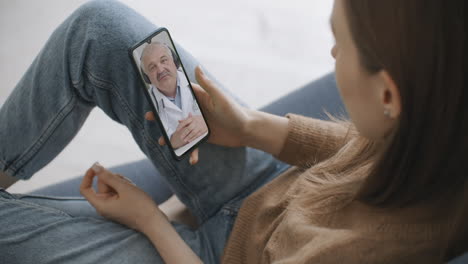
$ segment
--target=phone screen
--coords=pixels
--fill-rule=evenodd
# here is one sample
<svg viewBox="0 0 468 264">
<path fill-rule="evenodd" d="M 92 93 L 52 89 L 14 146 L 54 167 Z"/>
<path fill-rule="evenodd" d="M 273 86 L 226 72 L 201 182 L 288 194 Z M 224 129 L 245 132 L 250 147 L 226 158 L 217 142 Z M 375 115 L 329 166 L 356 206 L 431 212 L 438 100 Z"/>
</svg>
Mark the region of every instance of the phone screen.
<svg viewBox="0 0 468 264">
<path fill-rule="evenodd" d="M 209 129 L 192 87 L 174 44 L 167 29 L 161 28 L 128 50 L 132 59 L 140 75 L 146 96 L 152 106 L 152 110 L 163 131 L 163 135 L 167 144 L 171 149 L 175 158 L 180 160 L 184 154 L 188 153 L 209 136 Z"/>
</svg>

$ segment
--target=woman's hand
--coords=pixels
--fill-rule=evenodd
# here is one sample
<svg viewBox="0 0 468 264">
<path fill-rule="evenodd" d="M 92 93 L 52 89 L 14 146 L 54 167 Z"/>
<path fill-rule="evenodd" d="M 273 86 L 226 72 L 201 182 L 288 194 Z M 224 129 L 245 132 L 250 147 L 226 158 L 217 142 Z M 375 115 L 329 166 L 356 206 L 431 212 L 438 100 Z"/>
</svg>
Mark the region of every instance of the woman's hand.
<svg viewBox="0 0 468 264">
<path fill-rule="evenodd" d="M 250 111 L 240 105 L 231 98 L 223 93 L 203 72 L 199 66 L 195 70 L 195 75 L 199 85 L 192 83 L 194 90 L 203 110 L 209 126 L 211 133 L 209 140 L 210 143 L 230 147 L 237 147 L 244 146 L 247 127 Z"/>
<path fill-rule="evenodd" d="M 210 135 L 208 142 L 219 145 L 231 147 L 240 147 L 245 145 L 244 141 L 246 136 L 247 124 L 249 119 L 250 111 L 240 105 L 231 98 L 224 94 L 203 72 L 199 66 L 195 70 L 195 75 L 199 85 L 192 83 L 192 86 L 207 120 L 208 126 L 210 130 Z M 190 163 L 194 164 L 198 162 L 198 148 L 191 154 Z M 151 121 L 155 120 L 154 116 L 151 112 L 147 112 L 145 118 Z M 159 140 L 159 144 L 163 145 L 166 143 L 162 137 Z"/>
<path fill-rule="evenodd" d="M 96 209 L 98 213 L 104 217 L 127 226 L 136 230 L 144 233 L 146 228 L 152 224 L 154 218 L 163 214 L 153 200 L 143 191 L 136 186 L 128 179 L 121 175 L 112 173 L 111 171 L 107 170 L 96 162 L 86 173 L 82 181 L 80 188 L 80 192 L 90 203 Z M 98 179 L 98 188 L 97 193 L 92 186 L 94 176 Z"/>
<path fill-rule="evenodd" d="M 147 194 L 137 187 L 128 179 L 118 174 L 115 174 L 105 169 L 96 162 L 86 173 L 80 187 L 80 193 L 95 207 L 99 214 L 109 219 L 120 223 L 136 230 L 146 235 L 166 263 L 203 263 L 200 259 L 183 240 L 165 216 L 151 198 Z M 97 194 L 92 187 L 92 183 L 95 176 L 98 176 L 98 189 Z"/>
</svg>

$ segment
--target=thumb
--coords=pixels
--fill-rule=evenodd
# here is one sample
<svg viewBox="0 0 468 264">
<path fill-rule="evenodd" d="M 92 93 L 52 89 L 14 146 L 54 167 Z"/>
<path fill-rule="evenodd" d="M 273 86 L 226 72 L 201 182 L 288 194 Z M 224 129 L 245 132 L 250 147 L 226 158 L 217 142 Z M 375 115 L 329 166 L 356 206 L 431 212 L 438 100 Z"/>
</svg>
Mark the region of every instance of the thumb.
<svg viewBox="0 0 468 264">
<path fill-rule="evenodd" d="M 197 81 L 204 90 L 212 97 L 217 97 L 220 93 L 219 89 L 216 86 L 213 81 L 208 78 L 204 73 L 200 66 L 197 66 L 195 70 L 195 76 Z"/>
<path fill-rule="evenodd" d="M 102 194 L 97 194 L 93 188 L 93 180 L 95 176 L 98 176 L 96 172 L 93 168 L 89 168 L 86 172 L 83 178 L 82 182 L 80 186 L 80 192 L 83 197 L 86 198 L 91 205 L 96 209 L 100 207 L 101 203 Z"/>
<path fill-rule="evenodd" d="M 209 94 L 202 88 L 198 84 L 194 83 L 191 83 L 196 96 L 200 104 L 200 107 L 203 109 L 209 109 L 212 103 L 210 94 Z"/>
<path fill-rule="evenodd" d="M 95 203 L 96 193 L 93 188 L 92 186 L 93 182 L 93 178 L 97 175 L 96 174 L 92 168 L 89 168 L 86 172 L 82 180 L 80 187 L 80 192 L 82 196 L 84 196 L 93 206 Z"/>
</svg>

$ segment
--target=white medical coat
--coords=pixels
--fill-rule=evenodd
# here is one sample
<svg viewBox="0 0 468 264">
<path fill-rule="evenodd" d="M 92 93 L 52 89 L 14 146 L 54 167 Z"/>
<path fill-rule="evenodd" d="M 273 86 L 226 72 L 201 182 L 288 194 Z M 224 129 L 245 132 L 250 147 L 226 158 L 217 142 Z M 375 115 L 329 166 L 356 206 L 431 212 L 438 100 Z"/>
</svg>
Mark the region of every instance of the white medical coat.
<svg viewBox="0 0 468 264">
<path fill-rule="evenodd" d="M 159 113 L 159 116 L 166 131 L 169 139 L 175 131 L 179 123 L 178 121 L 187 118 L 190 112 L 193 115 L 201 115 L 201 112 L 190 89 L 189 84 L 183 72 L 181 71 L 177 71 L 178 79 L 178 83 L 180 87 L 181 105 L 183 109 L 181 109 L 171 101 L 163 94 L 156 88 L 152 85 L 150 85 L 150 96 L 156 109 Z"/>
</svg>

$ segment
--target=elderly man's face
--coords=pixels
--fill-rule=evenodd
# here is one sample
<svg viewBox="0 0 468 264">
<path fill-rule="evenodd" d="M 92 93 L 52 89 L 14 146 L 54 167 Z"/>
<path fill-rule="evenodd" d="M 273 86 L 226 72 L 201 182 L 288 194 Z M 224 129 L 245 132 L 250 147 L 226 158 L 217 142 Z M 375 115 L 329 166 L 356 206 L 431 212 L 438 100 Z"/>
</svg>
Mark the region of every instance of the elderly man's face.
<svg viewBox="0 0 468 264">
<path fill-rule="evenodd" d="M 162 45 L 151 45 L 146 53 L 142 59 L 142 62 L 144 66 L 144 71 L 148 76 L 152 84 L 165 95 L 171 97 L 175 97 L 176 92 L 177 78 L 177 69 L 173 59 L 168 48 Z"/>
</svg>

